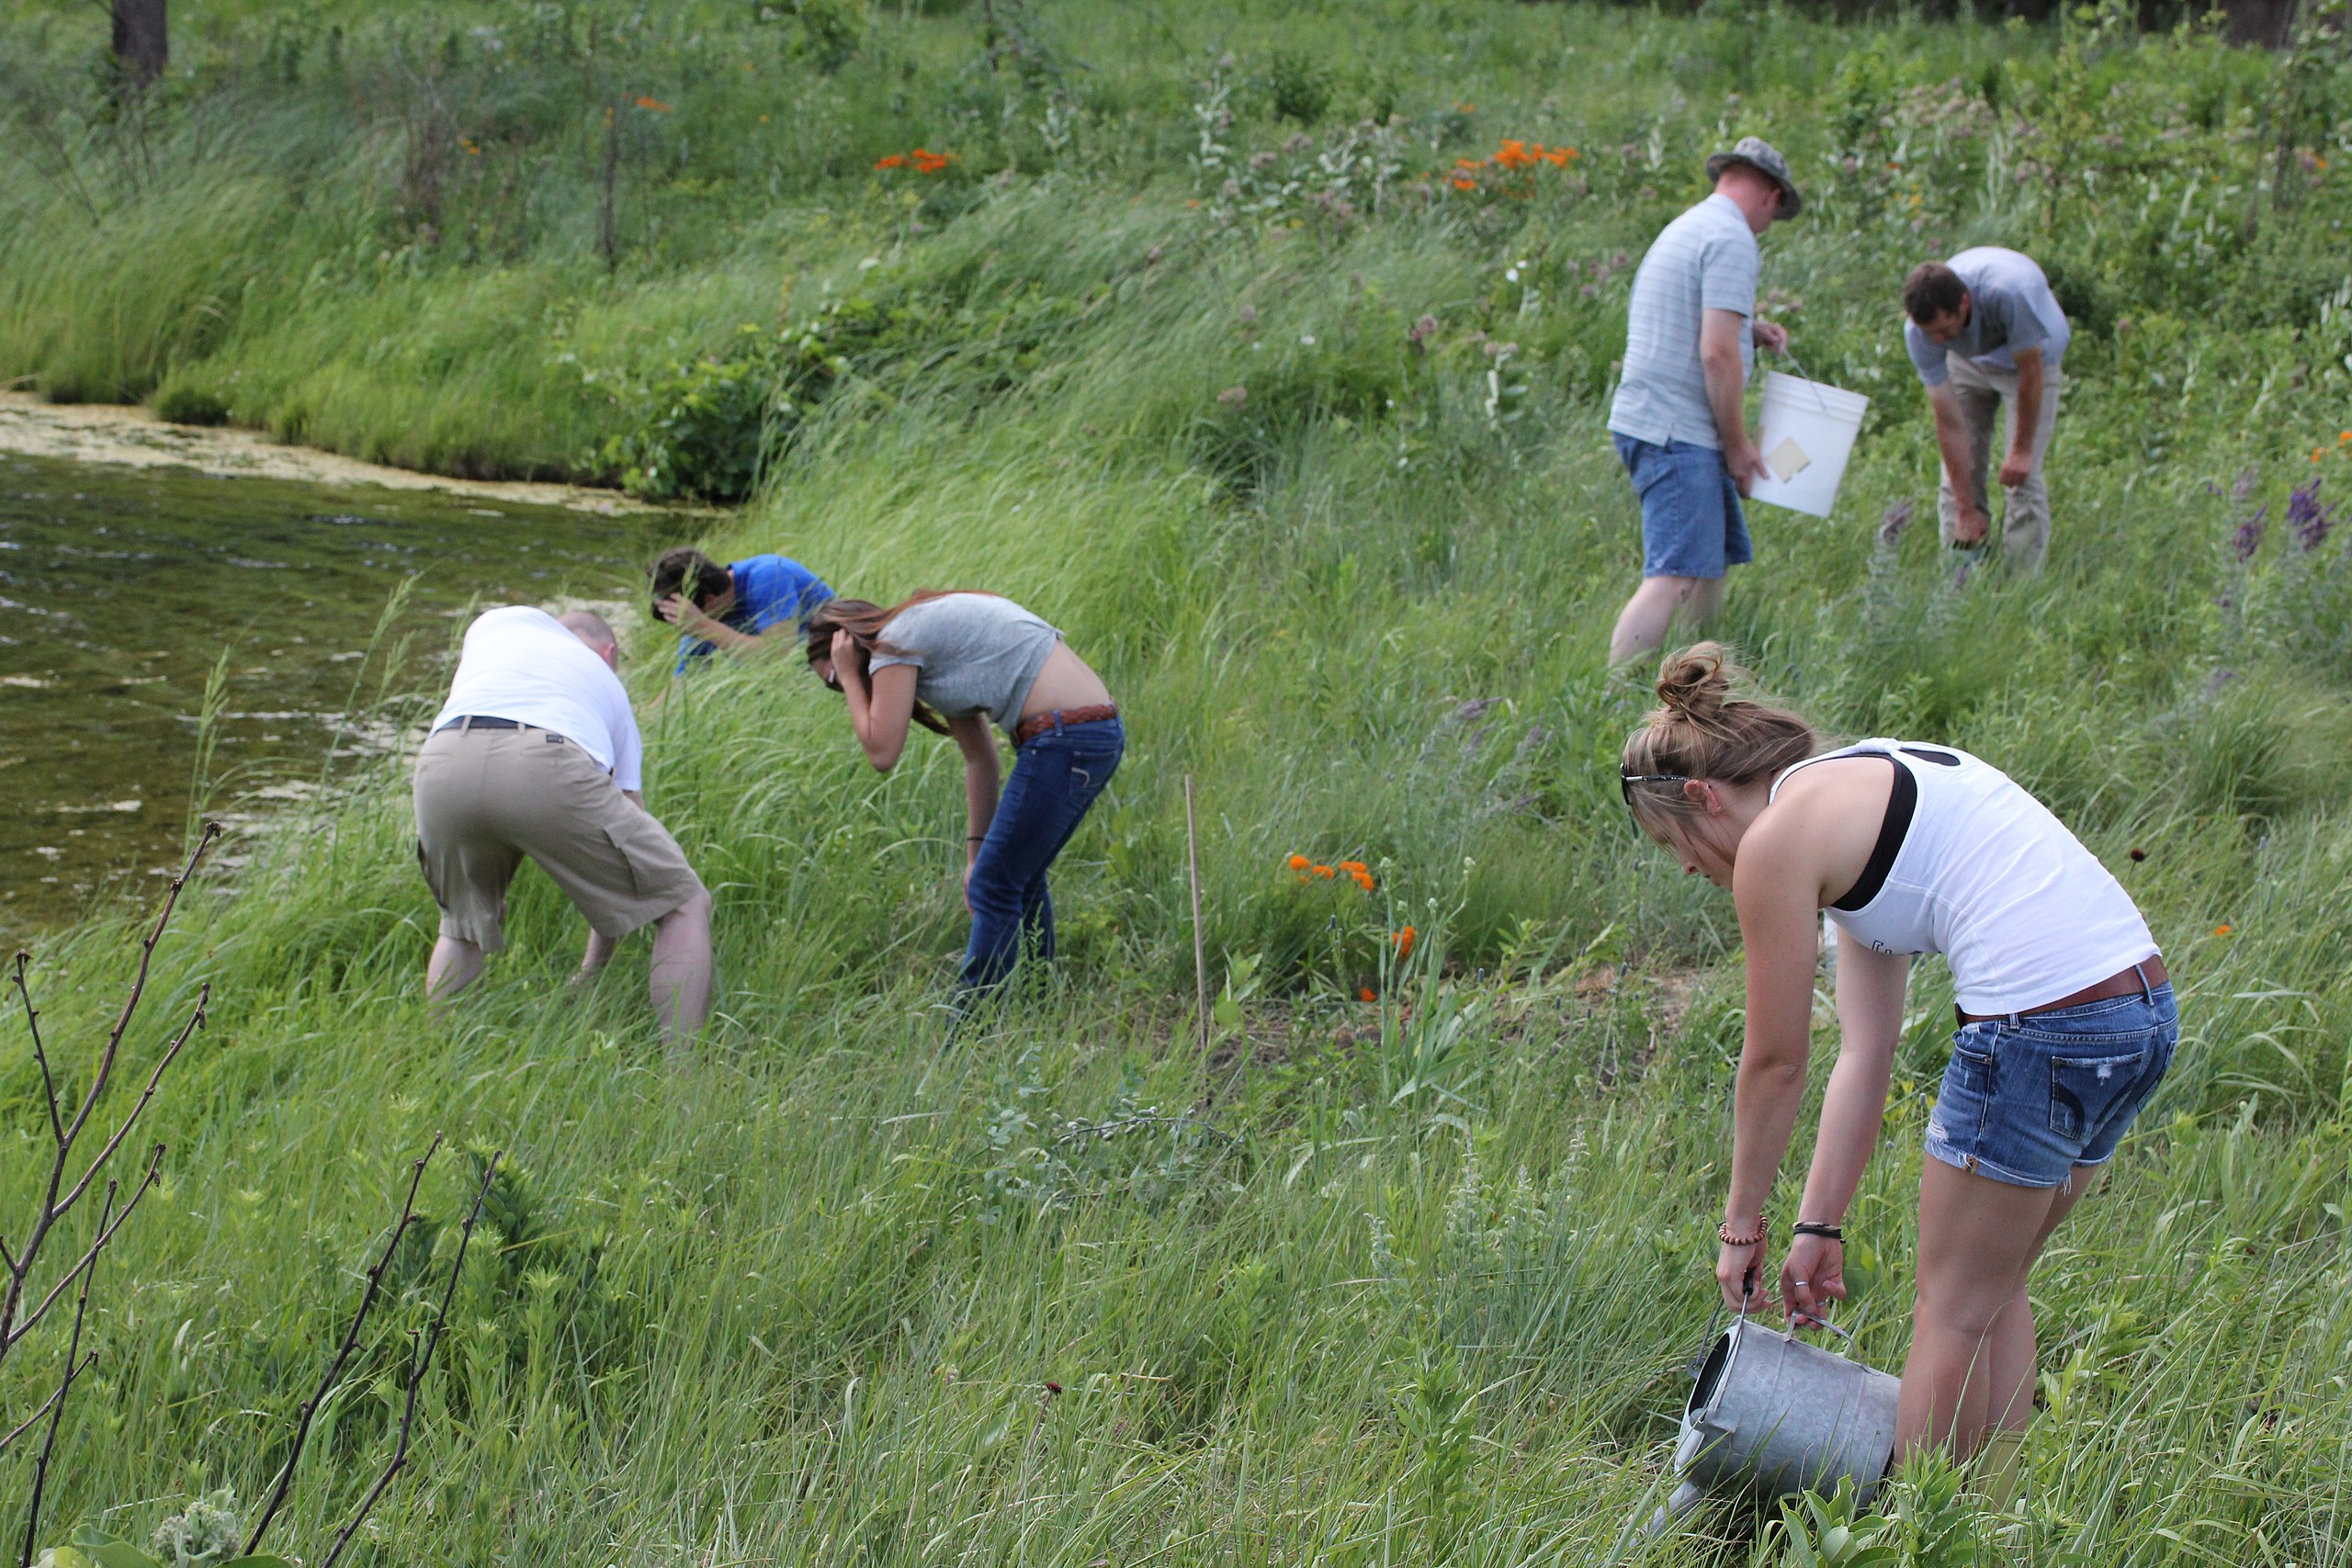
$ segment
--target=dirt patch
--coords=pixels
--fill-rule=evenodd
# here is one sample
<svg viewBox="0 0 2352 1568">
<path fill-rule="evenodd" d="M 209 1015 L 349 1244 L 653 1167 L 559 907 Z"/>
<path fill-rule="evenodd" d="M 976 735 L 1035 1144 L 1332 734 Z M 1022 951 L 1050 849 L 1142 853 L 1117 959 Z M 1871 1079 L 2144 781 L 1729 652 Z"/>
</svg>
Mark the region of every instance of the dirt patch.
<svg viewBox="0 0 2352 1568">
<path fill-rule="evenodd" d="M 558 483 L 461 479 L 379 465 L 315 449 L 281 444 L 251 430 L 173 424 L 137 405 L 51 404 L 29 393 L 0 391 L 0 452 L 139 468 L 184 467 L 213 477 L 272 479 L 330 485 L 372 484 L 398 490 L 426 491 L 612 514 L 678 509 L 649 507 L 617 491 Z"/>
</svg>

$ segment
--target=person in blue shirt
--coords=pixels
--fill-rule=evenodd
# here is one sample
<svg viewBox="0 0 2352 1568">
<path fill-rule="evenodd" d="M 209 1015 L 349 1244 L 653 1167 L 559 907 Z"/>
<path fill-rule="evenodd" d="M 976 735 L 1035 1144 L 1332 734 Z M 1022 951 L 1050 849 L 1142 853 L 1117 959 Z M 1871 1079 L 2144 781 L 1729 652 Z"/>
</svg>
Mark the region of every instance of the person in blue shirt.
<svg viewBox="0 0 2352 1568">
<path fill-rule="evenodd" d="M 681 675 L 716 647 L 740 653 L 796 645 L 810 613 L 836 595 L 827 584 L 801 563 L 778 554 L 761 554 L 722 567 L 692 547 L 665 551 L 650 567 L 652 611 L 661 621 L 678 626 L 681 636 L 676 672 Z M 772 639 L 766 634 L 778 627 L 785 628 Z"/>
</svg>

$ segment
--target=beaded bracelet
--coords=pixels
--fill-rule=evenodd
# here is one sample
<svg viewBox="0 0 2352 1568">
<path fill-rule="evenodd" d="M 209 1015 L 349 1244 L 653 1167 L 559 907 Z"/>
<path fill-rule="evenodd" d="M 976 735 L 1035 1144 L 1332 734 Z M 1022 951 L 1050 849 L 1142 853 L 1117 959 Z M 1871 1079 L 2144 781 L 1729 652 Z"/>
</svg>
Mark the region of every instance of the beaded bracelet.
<svg viewBox="0 0 2352 1568">
<path fill-rule="evenodd" d="M 1733 1235 L 1727 1220 L 1720 1224 L 1718 1229 L 1719 1239 L 1726 1246 L 1743 1247 L 1758 1245 L 1767 1239 L 1768 1228 L 1759 1215 L 1755 1234 L 1744 1236 Z"/>
</svg>

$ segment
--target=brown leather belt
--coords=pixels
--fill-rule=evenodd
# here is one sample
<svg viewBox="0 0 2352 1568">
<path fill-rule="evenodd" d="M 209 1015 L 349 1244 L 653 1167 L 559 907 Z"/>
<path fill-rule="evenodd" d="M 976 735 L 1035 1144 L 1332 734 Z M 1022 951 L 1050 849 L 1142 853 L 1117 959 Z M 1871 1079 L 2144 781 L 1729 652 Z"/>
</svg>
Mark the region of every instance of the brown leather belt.
<svg viewBox="0 0 2352 1568">
<path fill-rule="evenodd" d="M 2159 954 L 2052 1002 L 2009 1014 L 1976 1015 L 1961 1011 L 1955 1003 L 1955 1014 L 1962 1024 L 1990 1021 L 2004 1018 L 2031 1016 L 2154 989 L 2168 982 L 2168 976 Z"/>
<path fill-rule="evenodd" d="M 1105 721 L 1117 717 L 1119 711 L 1115 704 L 1101 704 L 1055 710 L 1035 716 L 1023 721 L 1014 731 L 1014 743 L 1017 747 L 1055 729 L 1057 724 L 1065 728 L 1083 724 Z"/>
</svg>

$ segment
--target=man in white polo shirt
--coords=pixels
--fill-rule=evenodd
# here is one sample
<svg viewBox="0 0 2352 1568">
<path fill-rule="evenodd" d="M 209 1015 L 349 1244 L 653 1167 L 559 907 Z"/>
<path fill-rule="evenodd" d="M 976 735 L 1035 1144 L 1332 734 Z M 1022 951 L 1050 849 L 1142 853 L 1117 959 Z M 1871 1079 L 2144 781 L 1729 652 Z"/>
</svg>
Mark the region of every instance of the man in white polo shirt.
<svg viewBox="0 0 2352 1568">
<path fill-rule="evenodd" d="M 508 606 L 486 611 L 469 626 L 449 694 L 419 756 L 413 787 L 420 865 L 440 909 L 440 930 L 427 973 L 427 996 L 446 1002 L 480 976 L 485 953 L 502 951 L 506 892 L 523 857 L 535 861 L 580 909 L 592 928 L 581 972 L 591 975 L 609 961 L 619 939 L 650 921 L 654 925 L 650 995 L 664 1037 L 673 1043 L 695 1036 L 707 1019 L 712 998 L 711 898 L 669 833 L 644 808 L 640 793 L 642 742 L 627 694 L 617 677 L 617 643 L 608 623 L 586 611 L 554 616 L 534 607 Z"/>
<path fill-rule="evenodd" d="M 1984 544 L 1990 533 L 1987 474 L 1995 425 L 2006 414 L 2007 449 L 1997 470 L 1997 482 L 2008 491 L 2002 537 L 2003 559 L 2030 570 L 2039 568 L 2046 550 L 2051 523 L 2042 465 L 2052 436 L 2062 385 L 2061 362 L 2072 332 L 2040 265 L 2019 252 L 1987 245 L 1962 252 L 1946 263 L 1924 263 L 1908 275 L 1903 293 L 1905 345 L 1929 397 L 1943 470 L 1938 505 L 1944 543 L 1969 549 Z"/>
<path fill-rule="evenodd" d="M 1618 453 L 1640 500 L 1644 554 L 1641 584 L 1623 607 L 1612 633 L 1609 660 L 1616 665 L 1658 650 L 1678 611 L 1702 626 L 1721 607 L 1727 569 L 1753 558 L 1742 503 L 1764 465 L 1746 425 L 1743 395 L 1757 344 L 1777 351 L 1788 342 L 1784 329 L 1754 320 L 1760 259 L 1757 239 L 1774 220 L 1794 216 L 1803 206 L 1783 156 L 1752 135 L 1707 160 L 1714 192 L 1666 226 L 1642 259 L 1629 299 L 1627 353 L 1608 422 Z"/>
</svg>

